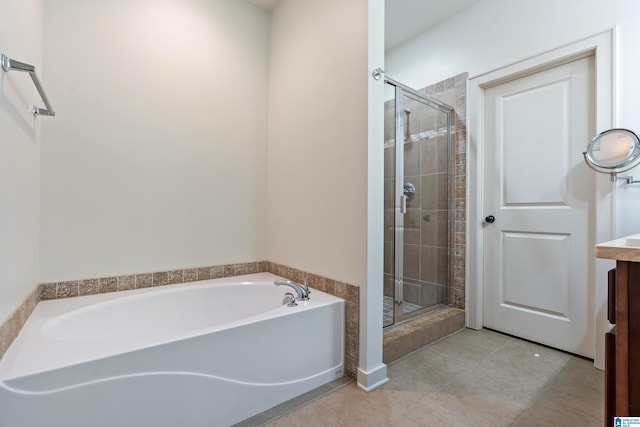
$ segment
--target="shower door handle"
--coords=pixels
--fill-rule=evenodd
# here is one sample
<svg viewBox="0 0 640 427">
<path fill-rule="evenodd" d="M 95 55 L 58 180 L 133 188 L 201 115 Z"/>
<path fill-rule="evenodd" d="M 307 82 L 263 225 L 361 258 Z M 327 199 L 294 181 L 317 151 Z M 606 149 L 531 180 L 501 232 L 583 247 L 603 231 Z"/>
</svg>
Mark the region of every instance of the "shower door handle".
<svg viewBox="0 0 640 427">
<path fill-rule="evenodd" d="M 403 194 L 399 197 L 401 197 L 400 202 L 400 212 L 404 214 L 407 212 L 407 202 L 412 201 L 415 196 L 416 192 L 415 186 L 411 183 L 406 183 L 403 187 Z"/>
</svg>

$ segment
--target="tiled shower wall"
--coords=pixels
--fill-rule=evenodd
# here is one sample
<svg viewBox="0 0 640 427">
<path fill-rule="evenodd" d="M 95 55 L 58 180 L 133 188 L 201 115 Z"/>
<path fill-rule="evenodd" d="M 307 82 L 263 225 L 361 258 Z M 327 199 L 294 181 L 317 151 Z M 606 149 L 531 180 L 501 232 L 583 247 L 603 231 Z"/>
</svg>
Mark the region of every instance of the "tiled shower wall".
<svg viewBox="0 0 640 427">
<path fill-rule="evenodd" d="M 345 300 L 345 376 L 355 379 L 357 371 L 359 344 L 359 288 L 356 286 L 267 261 L 156 272 L 50 283 L 41 284 L 23 303 L 6 322 L 0 325 L 0 359 L 2 357 L 23 326 L 39 300 L 56 299 L 160 286 L 263 272 L 269 272 L 301 283 L 306 281 L 310 287 L 341 298 Z"/>
<path fill-rule="evenodd" d="M 407 204 L 407 213 L 404 219 L 404 301 L 422 306 L 428 306 L 446 301 L 447 271 L 451 265 L 450 302 L 455 308 L 465 309 L 465 235 L 466 183 L 466 83 L 468 74 L 464 73 L 421 89 L 428 96 L 455 107 L 452 128 L 452 157 L 447 165 L 447 149 L 445 129 L 446 115 L 409 99 L 403 107 L 411 112 L 402 116 L 406 125 L 408 116 L 408 134 L 403 135 L 403 146 L 405 158 L 404 182 L 411 182 L 416 188 L 416 197 Z M 393 290 L 394 252 L 394 177 L 395 147 L 393 143 L 395 135 L 395 105 L 393 99 L 385 104 L 385 250 L 384 276 L 385 296 L 392 296 Z M 451 248 L 447 249 L 448 235 L 447 223 L 449 216 L 453 217 L 454 236 Z M 447 185 L 447 166 L 452 170 L 453 187 L 450 194 Z M 447 194 L 455 200 L 453 212 L 448 211 Z M 450 266 L 447 262 L 447 250 L 451 250 Z"/>
</svg>

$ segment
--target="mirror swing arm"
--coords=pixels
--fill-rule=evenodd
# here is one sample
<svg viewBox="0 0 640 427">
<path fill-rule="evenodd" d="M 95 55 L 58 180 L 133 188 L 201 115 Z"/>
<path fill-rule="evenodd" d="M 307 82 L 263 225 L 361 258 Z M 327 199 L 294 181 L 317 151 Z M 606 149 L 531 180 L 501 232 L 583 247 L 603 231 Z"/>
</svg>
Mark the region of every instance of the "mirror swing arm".
<svg viewBox="0 0 640 427">
<path fill-rule="evenodd" d="M 611 175 L 611 182 L 616 182 L 622 180 L 629 184 L 640 183 L 640 180 L 634 180 L 634 176 L 627 176 L 621 177 L 617 174 L 625 172 L 639 165 L 640 163 L 640 140 L 636 134 L 628 129 L 614 128 L 605 131 L 595 136 L 591 141 L 587 149 L 583 154 L 586 164 L 594 171 Z"/>
<path fill-rule="evenodd" d="M 635 180 L 632 175 L 622 176 L 618 176 L 619 173 L 625 172 L 631 168 L 626 169 L 617 171 L 604 170 L 598 169 L 591 164 L 587 158 L 587 154 L 586 150 L 583 154 L 586 164 L 593 170 L 600 173 L 607 173 L 611 175 L 611 182 L 615 182 L 619 180 L 623 180 L 628 184 L 640 183 L 640 180 Z"/>
<path fill-rule="evenodd" d="M 612 172 L 611 174 L 611 178 L 612 182 L 619 180 L 623 180 L 628 184 L 640 183 L 640 180 L 634 180 L 634 177 L 630 175 L 629 176 L 619 177 L 617 176 L 617 172 Z"/>
</svg>

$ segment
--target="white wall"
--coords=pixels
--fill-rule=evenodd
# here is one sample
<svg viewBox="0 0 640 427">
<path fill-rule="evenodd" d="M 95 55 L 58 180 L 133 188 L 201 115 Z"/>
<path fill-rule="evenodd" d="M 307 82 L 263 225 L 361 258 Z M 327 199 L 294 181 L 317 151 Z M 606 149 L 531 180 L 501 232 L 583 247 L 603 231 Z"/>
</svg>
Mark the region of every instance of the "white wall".
<svg viewBox="0 0 640 427">
<path fill-rule="evenodd" d="M 43 125 L 40 281 L 45 282 L 262 260 L 267 258 L 266 233 L 266 120 L 269 16 L 266 11 L 240 0 L 111 0 L 104 2 L 87 2 L 83 0 L 60 0 L 44 4 L 44 61 L 47 71 L 46 87 L 59 115 Z"/>
<path fill-rule="evenodd" d="M 273 12 L 272 21 L 269 82 L 268 226 L 269 260 L 360 286 L 366 286 L 367 236 L 367 0 L 282 0 Z"/>
<path fill-rule="evenodd" d="M 637 24 L 637 18 L 640 14 L 640 2 L 633 0 L 565 0 L 561 1 L 543 0 L 533 2 L 522 0 L 483 0 L 474 6 L 431 30 L 386 53 L 386 67 L 390 76 L 408 85 L 419 88 L 465 71 L 472 77 L 595 34 L 618 25 L 618 66 L 617 93 L 618 103 L 616 125 L 640 132 L 640 78 L 640 28 Z M 620 183 L 617 208 L 618 213 L 617 236 L 640 232 L 640 185 L 628 186 Z M 635 175 L 640 175 L 640 168 L 636 168 Z"/>
<path fill-rule="evenodd" d="M 28 74 L 15 71 L 7 72 L 0 71 L 0 324 L 7 319 L 37 285 L 39 192 L 40 138 L 39 122 L 51 119 L 47 117 L 34 118 L 28 109 L 30 103 L 43 106 Z M 42 0 L 0 0 L 0 52 L 16 60 L 34 65 L 40 78 L 46 78 L 42 68 Z"/>
</svg>

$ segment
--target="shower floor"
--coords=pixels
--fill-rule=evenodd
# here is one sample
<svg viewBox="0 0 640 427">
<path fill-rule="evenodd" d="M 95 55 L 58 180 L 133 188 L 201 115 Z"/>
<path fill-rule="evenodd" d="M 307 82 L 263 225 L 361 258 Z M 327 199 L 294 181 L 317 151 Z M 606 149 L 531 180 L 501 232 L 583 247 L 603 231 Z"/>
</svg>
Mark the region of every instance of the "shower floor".
<svg viewBox="0 0 640 427">
<path fill-rule="evenodd" d="M 386 326 L 393 324 L 394 320 L 393 318 L 394 306 L 394 301 L 392 297 L 384 296 L 383 307 L 383 325 Z M 402 306 L 402 310 L 403 314 L 407 314 L 417 310 L 423 308 L 422 306 L 415 304 L 403 302 Z"/>
</svg>

